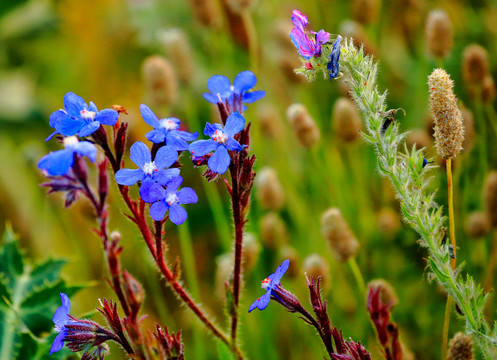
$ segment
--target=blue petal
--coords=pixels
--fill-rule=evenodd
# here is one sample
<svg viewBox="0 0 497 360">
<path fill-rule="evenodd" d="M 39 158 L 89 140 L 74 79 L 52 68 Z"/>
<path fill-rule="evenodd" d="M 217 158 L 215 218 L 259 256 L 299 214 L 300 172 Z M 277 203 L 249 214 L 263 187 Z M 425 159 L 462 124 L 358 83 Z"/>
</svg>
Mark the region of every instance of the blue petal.
<svg viewBox="0 0 497 360">
<path fill-rule="evenodd" d="M 263 310 L 267 307 L 269 303 L 271 298 L 271 294 L 269 290 L 267 293 L 263 295 L 259 298 L 260 300 L 258 304 L 258 308 L 259 310 Z"/>
<path fill-rule="evenodd" d="M 177 176 L 177 177 L 170 181 L 167 185 L 167 193 L 169 194 L 177 191 L 177 190 L 182 183 L 183 182 L 183 178 L 181 176 Z"/>
<path fill-rule="evenodd" d="M 160 201 L 153 203 L 150 208 L 150 215 L 154 221 L 160 221 L 164 219 L 165 215 L 166 212 L 168 208 L 164 201 Z"/>
<path fill-rule="evenodd" d="M 93 112 L 98 113 L 98 109 L 94 103 L 93 101 L 90 101 L 88 110 Z"/>
<path fill-rule="evenodd" d="M 339 34 L 333 45 L 332 51 L 329 57 L 329 61 L 327 65 L 327 68 L 329 73 L 330 81 L 334 79 L 338 75 L 339 71 L 339 61 L 341 49 L 340 42 L 342 38 Z"/>
<path fill-rule="evenodd" d="M 85 137 L 92 134 L 93 133 L 100 127 L 100 122 L 98 121 L 91 121 L 91 122 L 81 128 L 78 135 L 81 137 Z"/>
<path fill-rule="evenodd" d="M 151 154 L 149 148 L 142 142 L 139 141 L 134 143 L 131 147 L 130 152 L 130 158 L 135 164 L 141 168 L 146 163 L 152 162 L 151 161 Z"/>
<path fill-rule="evenodd" d="M 257 82 L 257 78 L 256 77 L 251 71 L 247 70 L 242 72 L 237 75 L 234 81 L 234 89 L 235 93 L 241 94 L 242 92 L 247 91 L 255 86 Z"/>
<path fill-rule="evenodd" d="M 152 130 L 145 135 L 148 140 L 154 143 L 160 143 L 164 141 L 165 137 L 164 131 L 160 130 L 154 130 L 156 129 Z"/>
<path fill-rule="evenodd" d="M 143 118 L 146 123 L 154 128 L 159 128 L 160 126 L 159 120 L 157 117 L 147 105 L 143 104 L 140 105 L 141 114 Z"/>
<path fill-rule="evenodd" d="M 204 135 L 211 137 L 213 136 L 216 130 L 222 130 L 223 129 L 221 124 L 217 123 L 212 124 L 208 123 L 206 123 L 204 130 Z"/>
<path fill-rule="evenodd" d="M 84 121 L 85 120 L 68 117 L 65 119 L 61 119 L 55 123 L 55 129 L 61 134 L 65 136 L 69 136 L 76 135 L 83 126 L 85 126 L 86 122 Z"/>
<path fill-rule="evenodd" d="M 227 77 L 220 75 L 215 75 L 210 78 L 209 79 L 207 83 L 207 87 L 211 93 L 215 95 L 220 94 L 222 97 L 224 93 L 231 91 L 231 85 L 230 81 Z"/>
<path fill-rule="evenodd" d="M 189 145 L 189 149 L 188 150 L 193 154 L 191 155 L 199 156 L 203 156 L 217 148 L 219 144 L 213 140 L 211 139 L 209 140 L 199 140 L 194 142 Z"/>
<path fill-rule="evenodd" d="M 112 109 L 105 109 L 98 113 L 98 114 L 95 119 L 97 121 L 104 125 L 108 125 L 112 126 L 116 124 L 117 121 L 119 116 L 118 112 Z"/>
<path fill-rule="evenodd" d="M 57 308 L 52 319 L 54 324 L 59 328 L 63 328 L 69 321 L 69 319 L 68 315 L 69 311 L 65 306 L 60 306 L 62 307 Z"/>
<path fill-rule="evenodd" d="M 158 150 L 154 159 L 154 161 L 158 169 L 162 169 L 167 168 L 174 164 L 177 161 L 178 157 L 178 153 L 173 146 L 163 146 Z"/>
<path fill-rule="evenodd" d="M 163 187 L 150 178 L 146 178 L 148 179 L 143 180 L 139 192 L 140 196 L 142 200 L 148 203 L 154 203 L 159 200 L 161 200 L 166 196 L 166 192 Z"/>
<path fill-rule="evenodd" d="M 178 168 L 173 168 L 171 169 L 166 169 L 158 171 L 153 174 L 153 179 L 162 185 L 166 185 L 174 179 L 180 175 L 180 169 Z"/>
<path fill-rule="evenodd" d="M 282 277 L 288 269 L 289 265 L 289 260 L 287 259 L 282 262 L 282 264 L 276 270 L 274 274 L 274 276 L 271 280 L 271 285 L 279 285 Z"/>
<path fill-rule="evenodd" d="M 186 141 L 192 141 L 198 138 L 198 132 L 190 133 L 191 132 L 176 130 L 178 131 L 175 131 L 171 132 L 172 135 L 182 139 Z"/>
<path fill-rule="evenodd" d="M 56 128 L 56 124 L 60 121 L 64 121 L 68 119 L 69 117 L 65 111 L 61 110 L 57 110 L 50 115 L 49 122 L 50 127 L 55 128 Z"/>
<path fill-rule="evenodd" d="M 226 121 L 226 126 L 225 124 L 224 130 L 225 134 L 229 137 L 232 137 L 243 130 L 245 125 L 245 120 L 243 116 L 237 111 L 229 115 Z"/>
<path fill-rule="evenodd" d="M 217 95 L 213 95 L 209 93 L 203 93 L 203 95 L 204 99 L 213 104 L 217 104 L 219 101 L 219 97 Z"/>
<path fill-rule="evenodd" d="M 249 308 L 248 312 L 250 313 L 252 311 L 256 308 L 257 308 L 257 307 L 259 300 L 260 299 L 258 299 L 254 301 Z"/>
<path fill-rule="evenodd" d="M 97 150 L 94 144 L 91 143 L 87 141 L 82 141 L 73 145 L 71 148 L 75 152 L 81 155 L 86 156 L 93 162 L 95 162 L 96 158 Z"/>
<path fill-rule="evenodd" d="M 87 105 L 83 99 L 79 96 L 71 92 L 69 92 L 65 94 L 63 102 L 64 104 L 65 109 L 70 116 L 79 117 L 82 110 L 86 109 Z"/>
<path fill-rule="evenodd" d="M 134 185 L 137 182 L 143 179 L 144 175 L 144 172 L 140 169 L 122 169 L 118 171 L 117 171 L 115 175 L 115 179 L 118 184 L 128 186 Z"/>
<path fill-rule="evenodd" d="M 169 146 L 173 147 L 175 150 L 180 151 L 184 151 L 188 150 L 189 146 L 189 144 L 184 140 L 176 136 L 175 135 L 176 130 L 172 132 L 167 132 L 166 137 L 166 144 Z"/>
<path fill-rule="evenodd" d="M 265 96 L 265 91 L 251 91 L 253 92 L 248 92 L 243 94 L 242 98 L 242 102 L 245 103 L 252 103 L 258 100 L 259 100 Z"/>
<path fill-rule="evenodd" d="M 169 217 L 172 222 L 177 225 L 181 225 L 187 218 L 187 213 L 185 209 L 179 205 L 174 205 L 170 207 L 169 208 Z"/>
<path fill-rule="evenodd" d="M 238 152 L 239 151 L 243 149 L 247 145 L 242 146 L 238 141 L 232 138 L 228 138 L 226 145 L 226 148 L 229 150 Z"/>
<path fill-rule="evenodd" d="M 51 140 L 57 133 L 58 135 L 58 131 L 57 130 L 55 131 L 48 136 L 48 137 L 44 140 L 47 141 Z"/>
<path fill-rule="evenodd" d="M 186 187 L 178 191 L 177 195 L 179 199 L 179 204 L 184 204 L 197 203 L 198 201 L 198 197 L 194 190 L 192 188 Z"/>
<path fill-rule="evenodd" d="M 74 159 L 73 152 L 69 149 L 64 149 L 56 151 L 44 156 L 38 163 L 38 168 L 42 170 L 46 170 L 49 175 L 55 176 L 66 175 L 73 163 Z"/>
<path fill-rule="evenodd" d="M 208 160 L 208 166 L 210 170 L 216 173 L 223 174 L 227 171 L 231 160 L 227 150 L 225 146 L 219 146 L 214 153 Z"/>
<path fill-rule="evenodd" d="M 59 351 L 63 348 L 65 335 L 66 335 L 64 331 L 61 331 L 56 337 L 51 347 L 49 355 L 51 355 L 54 353 Z"/>
</svg>

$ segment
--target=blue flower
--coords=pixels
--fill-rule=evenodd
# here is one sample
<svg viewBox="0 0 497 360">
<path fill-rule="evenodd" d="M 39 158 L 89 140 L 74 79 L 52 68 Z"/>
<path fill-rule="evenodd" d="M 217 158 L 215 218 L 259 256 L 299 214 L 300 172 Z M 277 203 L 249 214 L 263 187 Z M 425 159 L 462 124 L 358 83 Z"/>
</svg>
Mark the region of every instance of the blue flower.
<svg viewBox="0 0 497 360">
<path fill-rule="evenodd" d="M 256 308 L 260 310 L 264 309 L 268 306 L 271 296 L 277 296 L 274 292 L 275 288 L 280 285 L 280 280 L 287 270 L 289 266 L 289 259 L 283 261 L 281 265 L 277 268 L 275 272 L 268 277 L 262 281 L 262 287 L 266 290 L 266 294 L 263 295 L 253 302 L 248 311 L 249 313 Z"/>
<path fill-rule="evenodd" d="M 165 191 L 162 187 L 162 192 L 157 194 L 160 199 L 159 201 L 152 204 L 150 208 L 150 216 L 156 221 L 160 221 L 165 218 L 165 213 L 169 210 L 169 217 L 174 224 L 181 225 L 187 218 L 187 213 L 185 209 L 179 205 L 184 204 L 197 203 L 198 198 L 195 192 L 192 188 L 186 187 L 178 191 L 179 187 L 183 181 L 183 177 L 179 176 L 167 184 Z"/>
<path fill-rule="evenodd" d="M 82 141 L 80 142 L 76 136 L 64 137 L 64 143 L 65 149 L 52 152 L 44 156 L 38 163 L 38 168 L 45 171 L 52 176 L 57 176 L 66 175 L 74 162 L 74 154 L 78 154 L 83 156 L 87 156 L 93 163 L 96 159 L 97 148 L 93 144 L 87 141 Z"/>
<path fill-rule="evenodd" d="M 99 112 L 97 108 L 93 102 L 88 106 L 81 97 L 69 91 L 64 97 L 63 103 L 65 110 L 58 110 L 51 114 L 49 121 L 50 126 L 57 130 L 45 140 L 49 140 L 57 133 L 67 136 L 77 135 L 80 137 L 84 137 L 88 136 L 97 130 L 101 124 L 106 125 L 114 125 L 118 118 L 118 112 L 112 109 L 105 109 Z"/>
<path fill-rule="evenodd" d="M 235 151 L 240 151 L 245 147 L 232 137 L 243 130 L 245 125 L 245 118 L 238 112 L 234 112 L 228 116 L 224 128 L 219 124 L 211 124 L 207 123 L 204 130 L 204 134 L 212 138 L 208 140 L 199 140 L 192 143 L 189 147 L 191 154 L 197 157 L 203 156 L 214 150 L 214 154 L 209 159 L 207 163 L 210 170 L 216 173 L 222 174 L 226 172 L 229 166 L 231 161 L 228 150 Z"/>
<path fill-rule="evenodd" d="M 248 91 L 256 85 L 257 79 L 255 75 L 250 71 L 247 70 L 242 72 L 237 75 L 232 86 L 230 81 L 227 77 L 220 75 L 215 75 L 210 78 L 207 83 L 207 86 L 210 93 L 204 93 L 203 96 L 207 101 L 213 104 L 217 104 L 219 102 L 223 102 L 227 100 L 233 108 L 233 101 L 234 97 L 241 98 L 241 103 L 251 103 L 257 101 L 265 96 L 265 91 Z M 244 106 L 242 110 L 246 110 Z"/>
<path fill-rule="evenodd" d="M 64 339 L 66 335 L 66 330 L 65 326 L 70 322 L 69 314 L 71 306 L 70 301 L 67 295 L 63 293 L 60 293 L 61 300 L 62 306 L 57 309 L 53 317 L 53 321 L 55 325 L 55 331 L 59 333 L 54 340 L 50 350 L 50 355 L 57 351 L 61 350 L 64 345 Z"/>
<path fill-rule="evenodd" d="M 140 194 L 141 198 L 146 202 L 153 202 L 157 201 L 157 192 L 160 192 L 161 185 L 165 185 L 180 174 L 180 170 L 177 168 L 168 169 L 178 160 L 178 152 L 171 146 L 165 146 L 160 148 L 157 152 L 153 162 L 151 158 L 151 153 L 148 147 L 142 142 L 135 142 L 130 149 L 130 159 L 140 168 L 136 169 L 122 169 L 115 173 L 115 179 L 118 184 L 129 186 L 141 181 Z"/>
<path fill-rule="evenodd" d="M 146 134 L 146 138 L 153 143 L 159 143 L 164 142 L 168 145 L 173 147 L 178 151 L 184 151 L 188 149 L 189 145 L 186 141 L 194 141 L 198 136 L 198 132 L 193 133 L 193 134 L 186 131 L 182 131 L 178 130 L 180 124 L 180 120 L 176 118 L 172 118 L 158 119 L 158 118 L 147 105 L 142 104 L 140 107 L 141 113 L 143 118 L 146 123 L 155 129 Z"/>
<path fill-rule="evenodd" d="M 339 72 L 339 61 L 340 53 L 341 49 L 340 42 L 343 38 L 339 35 L 338 35 L 333 45 L 332 51 L 329 57 L 329 61 L 327 65 L 327 68 L 329 73 L 330 81 L 337 77 L 337 76 Z"/>
</svg>

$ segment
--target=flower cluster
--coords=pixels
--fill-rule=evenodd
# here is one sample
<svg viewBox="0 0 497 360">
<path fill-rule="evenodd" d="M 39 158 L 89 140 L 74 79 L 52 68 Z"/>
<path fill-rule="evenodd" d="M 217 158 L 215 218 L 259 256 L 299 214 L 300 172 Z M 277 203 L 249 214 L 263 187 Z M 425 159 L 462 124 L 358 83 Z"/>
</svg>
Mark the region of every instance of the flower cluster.
<svg viewBox="0 0 497 360">
<path fill-rule="evenodd" d="M 309 23 L 308 18 L 298 10 L 294 10 L 291 19 L 294 26 L 289 35 L 292 42 L 298 51 L 299 54 L 302 58 L 303 67 L 295 71 L 304 75 L 310 80 L 314 80 L 317 72 L 321 71 L 326 79 L 327 75 L 331 80 L 335 79 L 339 74 L 339 60 L 341 49 L 340 43 L 342 39 L 341 35 L 337 35 L 333 43 L 330 43 L 331 35 L 322 29 L 318 32 L 313 31 L 307 32 L 305 29 Z"/>
</svg>

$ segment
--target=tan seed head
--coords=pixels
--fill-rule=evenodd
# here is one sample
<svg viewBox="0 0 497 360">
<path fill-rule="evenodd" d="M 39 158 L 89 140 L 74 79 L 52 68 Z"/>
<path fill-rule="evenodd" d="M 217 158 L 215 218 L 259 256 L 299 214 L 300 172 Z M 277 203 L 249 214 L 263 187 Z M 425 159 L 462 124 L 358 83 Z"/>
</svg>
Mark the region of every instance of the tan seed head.
<svg viewBox="0 0 497 360">
<path fill-rule="evenodd" d="M 434 10 L 429 13 L 426 23 L 425 34 L 428 51 L 433 57 L 443 58 L 447 57 L 451 50 L 453 45 L 453 41 L 452 24 L 447 14 L 444 10 Z"/>
<path fill-rule="evenodd" d="M 176 74 L 172 66 L 165 58 L 156 55 L 146 58 L 142 66 L 142 73 L 146 90 L 152 102 L 157 105 L 171 105 L 177 100 L 178 94 L 178 87 Z"/>
<path fill-rule="evenodd" d="M 466 85 L 471 92 L 473 87 L 481 87 L 485 78 L 489 73 L 489 66 L 488 55 L 486 49 L 481 46 L 476 44 L 473 44 L 466 47 L 463 53 L 462 75 Z"/>
<path fill-rule="evenodd" d="M 349 226 L 338 208 L 329 208 L 321 217 L 321 230 L 323 235 L 328 242 L 339 261 L 344 262 L 350 258 L 355 256 L 359 247 L 359 243 L 349 227 Z"/>
<path fill-rule="evenodd" d="M 484 186 L 483 194 L 484 198 L 485 208 L 488 218 L 492 227 L 497 227 L 497 171 L 493 169 L 487 176 Z"/>
<path fill-rule="evenodd" d="M 287 117 L 299 142 L 304 146 L 309 148 L 318 143 L 320 139 L 320 132 L 315 122 L 309 113 L 304 105 L 300 104 L 292 104 L 287 110 Z"/>
<path fill-rule="evenodd" d="M 341 96 L 334 104 L 332 119 L 335 132 L 340 139 L 345 142 L 353 142 L 360 138 L 360 130 L 362 130 L 362 121 L 359 113 L 353 102 L 349 99 Z"/>
<path fill-rule="evenodd" d="M 466 232 L 470 238 L 476 239 L 480 239 L 488 233 L 490 229 L 490 224 L 489 219 L 486 213 L 482 211 L 475 211 L 469 215 L 466 221 Z"/>
<path fill-rule="evenodd" d="M 447 360 L 473 360 L 473 345 L 471 337 L 460 332 L 459 332 L 450 340 L 449 345 L 449 349 L 448 353 Z"/>
<path fill-rule="evenodd" d="M 173 28 L 161 32 L 158 37 L 164 46 L 167 54 L 178 74 L 178 78 L 185 83 L 189 83 L 192 79 L 194 72 L 193 56 L 191 46 L 185 33 L 180 28 Z"/>
<path fill-rule="evenodd" d="M 258 173 L 255 181 L 257 198 L 263 209 L 279 211 L 284 205 L 285 201 L 285 194 L 275 169 L 268 167 L 263 167 Z"/>
</svg>

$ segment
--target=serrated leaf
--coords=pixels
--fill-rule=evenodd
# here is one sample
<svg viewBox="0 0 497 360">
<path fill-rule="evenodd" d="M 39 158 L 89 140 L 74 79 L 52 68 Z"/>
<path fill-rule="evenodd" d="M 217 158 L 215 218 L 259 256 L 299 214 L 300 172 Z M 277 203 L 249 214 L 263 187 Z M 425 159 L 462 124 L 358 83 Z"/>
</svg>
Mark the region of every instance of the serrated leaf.
<svg viewBox="0 0 497 360">
<path fill-rule="evenodd" d="M 11 293 L 4 281 L 5 281 L 0 275 L 0 307 L 4 306 L 8 306 L 8 304 L 12 303 Z"/>
<path fill-rule="evenodd" d="M 17 237 L 9 226 L 7 226 L 3 238 L 3 245 L 0 249 L 0 273 L 7 277 L 9 281 L 8 285 L 12 286 L 11 282 L 12 278 L 15 274 L 19 275 L 23 273 L 24 269 L 24 265 L 22 255 L 18 247 Z"/>
<path fill-rule="evenodd" d="M 48 260 L 38 265 L 32 270 L 31 275 L 31 283 L 30 281 L 31 288 L 35 288 L 44 285 L 50 284 L 55 282 L 59 279 L 61 275 L 60 273 L 62 268 L 66 263 L 68 261 L 61 259 L 48 259 Z"/>
</svg>

